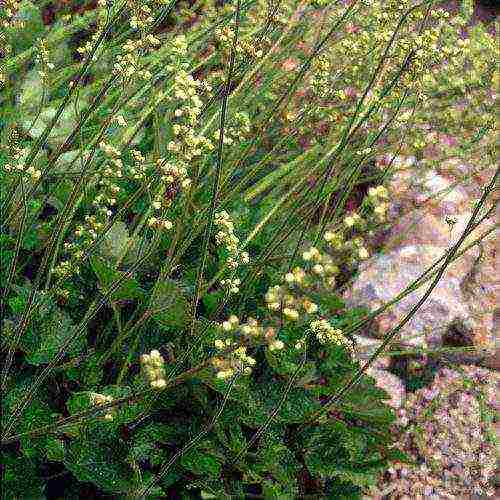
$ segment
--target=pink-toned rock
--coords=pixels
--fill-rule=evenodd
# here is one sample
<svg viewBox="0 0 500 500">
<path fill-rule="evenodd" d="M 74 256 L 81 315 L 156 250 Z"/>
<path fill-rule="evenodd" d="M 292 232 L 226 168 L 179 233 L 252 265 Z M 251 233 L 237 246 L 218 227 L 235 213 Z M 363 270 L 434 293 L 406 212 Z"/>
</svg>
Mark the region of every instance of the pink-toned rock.
<svg viewBox="0 0 500 500">
<path fill-rule="evenodd" d="M 344 297 L 349 305 L 369 305 L 375 303 L 387 303 L 396 297 L 414 280 L 420 277 L 442 254 L 442 248 L 426 245 L 411 245 L 397 248 L 386 254 L 378 255 L 361 265 L 358 277 Z M 456 264 L 454 273 L 450 269 L 439 283 L 430 297 L 402 330 L 400 336 L 401 342 L 405 345 L 417 347 L 440 346 L 443 333 L 446 326 L 456 319 L 463 321 L 467 319 L 469 312 L 464 300 L 461 300 L 460 278 L 456 274 Z M 376 336 L 383 336 L 398 323 L 425 292 L 425 285 L 403 298 L 389 310 L 376 317 L 370 332 Z"/>
<path fill-rule="evenodd" d="M 485 413 L 493 414 L 497 409 L 495 397 L 500 379 L 497 373 L 469 366 L 461 366 L 457 370 L 441 369 L 437 374 L 431 386 L 418 391 L 407 398 L 403 408 L 399 408 L 397 422 L 392 431 L 400 437 L 397 446 L 414 460 L 414 464 L 396 463 L 382 476 L 377 487 L 371 490 L 366 498 L 378 499 L 427 498 L 443 499 L 466 498 L 490 498 L 494 493 L 493 487 L 496 464 L 495 445 L 489 437 L 494 430 Z"/>
<path fill-rule="evenodd" d="M 406 397 L 406 390 L 404 382 L 397 376 L 385 370 L 370 367 L 366 373 L 375 380 L 376 386 L 385 391 L 391 396 L 391 399 L 386 402 L 396 409 L 403 407 Z"/>
<path fill-rule="evenodd" d="M 354 355 L 362 364 L 367 361 L 381 345 L 381 341 L 377 339 L 363 336 L 354 335 L 355 345 Z M 374 361 L 371 367 L 376 369 L 387 370 L 390 366 L 390 358 L 388 357 L 379 356 Z"/>
<path fill-rule="evenodd" d="M 384 242 L 385 251 L 362 263 L 357 278 L 344 295 L 349 306 L 366 306 L 373 310 L 392 300 L 448 251 L 460 238 L 472 214 L 472 204 L 481 194 L 481 186 L 474 182 L 460 182 L 451 178 L 452 168 L 457 162 L 448 162 L 439 173 L 425 169 L 412 158 L 396 157 L 393 162 L 395 173 L 389 187 L 391 193 L 390 220 L 394 221 Z M 403 345 L 417 347 L 439 347 L 444 345 L 477 347 L 479 352 L 474 355 L 467 354 L 455 359 L 462 361 L 477 360 L 487 355 L 492 356 L 495 350 L 495 311 L 497 307 L 498 284 L 496 266 L 495 231 L 481 245 L 473 247 L 449 266 L 430 296 L 401 331 L 400 340 Z M 381 337 L 396 326 L 424 294 L 429 285 L 428 281 L 375 319 L 365 334 Z M 462 248 L 494 225 L 494 217 L 482 223 L 465 241 Z M 463 179 L 468 167 L 461 164 L 464 170 L 455 169 L 454 173 Z M 382 169 L 390 162 L 390 158 L 380 158 L 378 162 Z"/>
<path fill-rule="evenodd" d="M 376 385 L 387 392 L 392 397 L 387 403 L 397 409 L 403 405 L 406 395 L 406 390 L 404 382 L 398 377 L 388 371 L 390 367 L 391 361 L 390 357 L 378 356 L 368 369 L 366 373 L 370 376 L 374 378 Z M 381 344 L 381 341 L 377 339 L 356 335 L 354 336 L 355 344 L 355 356 L 360 361 L 362 366 L 375 352 Z"/>
</svg>

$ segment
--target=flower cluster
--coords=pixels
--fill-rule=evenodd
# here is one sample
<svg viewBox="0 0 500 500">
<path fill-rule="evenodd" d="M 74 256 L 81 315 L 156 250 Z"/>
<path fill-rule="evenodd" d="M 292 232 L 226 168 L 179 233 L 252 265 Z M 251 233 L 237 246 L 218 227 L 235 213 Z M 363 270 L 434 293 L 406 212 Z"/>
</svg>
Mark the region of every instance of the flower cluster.
<svg viewBox="0 0 500 500">
<path fill-rule="evenodd" d="M 179 164 L 174 164 L 169 162 L 162 158 L 159 158 L 156 163 L 157 169 L 160 175 L 161 180 L 168 186 L 171 186 L 175 184 L 181 189 L 186 190 L 191 186 L 191 180 L 188 176 L 187 168 Z"/>
<path fill-rule="evenodd" d="M 170 62 L 166 69 L 174 74 L 171 91 L 168 100 L 174 108 L 172 119 L 172 130 L 173 140 L 169 142 L 167 148 L 173 155 L 176 162 L 180 162 L 185 166 L 190 164 L 192 160 L 199 159 L 205 151 L 211 151 L 215 148 L 210 140 L 196 130 L 198 119 L 202 109 L 202 102 L 200 95 L 211 92 L 211 87 L 200 80 L 196 80 L 188 71 L 189 65 L 187 58 L 188 44 L 185 36 L 179 35 L 171 42 Z"/>
<path fill-rule="evenodd" d="M 132 14 L 130 17 L 130 27 L 133 29 L 137 29 L 144 30 L 149 26 L 153 24 L 154 20 L 151 7 L 145 4 L 139 4 L 134 1 L 129 1 L 132 10 Z"/>
<path fill-rule="evenodd" d="M 227 379 L 232 377 L 238 371 L 248 376 L 251 372 L 251 367 L 256 363 L 255 359 L 247 355 L 246 348 L 245 346 L 240 346 L 231 351 L 231 355 L 227 355 L 223 357 L 214 357 L 212 360 L 212 365 L 217 372 L 216 377 L 219 379 Z M 227 348 L 231 348 L 230 344 Z"/>
<path fill-rule="evenodd" d="M 339 345 L 344 345 L 348 350 L 353 351 L 353 344 L 344 335 L 341 329 L 337 329 L 333 327 L 326 319 L 319 319 L 321 320 L 312 321 L 310 326 L 312 331 L 315 335 L 318 340 L 321 344 L 326 344 L 331 343 Z"/>
<path fill-rule="evenodd" d="M 95 24 L 92 28 L 89 26 L 91 33 L 86 41 L 82 41 L 81 45 L 75 50 L 81 57 L 90 56 L 96 42 L 103 33 L 109 13 L 109 9 L 112 5 L 111 0 L 98 0 L 95 20 Z M 96 61 L 102 52 L 103 48 L 97 48 L 93 55 L 92 60 Z M 62 18 L 71 21 L 71 15 L 65 16 Z"/>
<path fill-rule="evenodd" d="M 234 272 L 240 265 L 244 265 L 249 263 L 249 254 L 239 248 L 239 239 L 234 232 L 234 225 L 228 212 L 224 210 L 215 214 L 214 221 L 215 225 L 219 228 L 215 236 L 217 245 L 223 247 L 226 254 L 226 263 L 230 270 Z M 239 293 L 240 279 L 232 277 L 227 279 L 221 280 L 221 285 L 232 293 Z"/>
<path fill-rule="evenodd" d="M 331 64 L 328 56 L 322 54 L 315 59 L 313 63 L 314 69 L 311 73 L 312 74 L 311 81 L 311 87 L 316 96 L 324 96 L 331 90 L 332 86 L 331 82 L 332 74 Z"/>
<path fill-rule="evenodd" d="M 318 305 L 308 299 L 303 290 L 308 287 L 305 280 L 305 272 L 300 268 L 295 268 L 293 272 L 285 274 L 285 284 L 270 287 L 266 293 L 265 298 L 269 310 L 274 311 L 279 311 L 282 307 L 282 312 L 285 319 L 291 321 L 295 322 L 300 319 L 302 310 L 305 314 L 315 314 L 318 310 Z"/>
<path fill-rule="evenodd" d="M 158 350 L 153 350 L 148 354 L 143 354 L 140 359 L 141 364 L 146 377 L 151 387 L 155 389 L 163 389 L 166 385 L 164 365 L 164 360 Z"/>
<path fill-rule="evenodd" d="M 315 247 L 311 247 L 302 253 L 302 257 L 305 262 L 305 268 L 297 266 L 284 275 L 282 284 L 270 287 L 265 295 L 265 299 L 268 309 L 272 311 L 282 311 L 284 318 L 290 321 L 298 322 L 302 314 L 313 315 L 318 312 L 318 305 L 313 301 L 309 297 L 311 289 L 320 282 L 331 287 L 335 285 L 335 275 L 339 273 L 339 268 L 334 264 L 333 260 L 329 255 L 322 253 Z"/>
<path fill-rule="evenodd" d="M 111 207 L 117 204 L 117 196 L 120 191 L 119 181 L 123 178 L 123 162 L 121 158 L 121 151 L 114 147 L 102 141 L 99 145 L 100 149 L 105 155 L 107 160 L 97 181 L 100 191 L 94 200 L 93 204 L 97 207 L 109 206 Z"/>
<path fill-rule="evenodd" d="M 316 320 L 312 319 L 319 311 L 318 305 L 309 298 L 311 292 L 318 283 L 331 280 L 338 271 L 337 266 L 333 265 L 330 256 L 322 254 L 314 246 L 305 252 L 304 259 L 311 268 L 307 269 L 296 267 L 284 275 L 283 284 L 270 287 L 265 294 L 265 299 L 268 309 L 272 312 L 281 312 L 285 320 L 298 324 L 304 315 L 306 319 L 304 326 L 308 325 L 321 344 L 335 344 L 344 346 L 352 351 L 352 345 L 340 329 L 335 329 L 324 319 Z M 264 326 L 253 318 L 248 318 L 247 323 L 240 323 L 239 318 L 233 315 L 221 324 L 221 331 L 225 334 L 224 338 L 215 339 L 215 347 L 224 353 L 215 359 L 213 365 L 218 371 L 218 378 L 226 378 L 232 376 L 237 368 L 245 373 L 249 373 L 254 361 L 249 361 L 248 366 L 244 366 L 244 361 L 249 359 L 246 346 L 266 345 L 269 352 L 284 350 L 286 346 L 284 342 L 277 337 L 278 328 L 273 326 Z M 305 345 L 306 337 L 295 342 L 295 349 L 302 349 Z M 274 317 L 276 325 L 280 324 L 279 319 Z M 232 351 L 237 352 L 236 358 Z"/>
<path fill-rule="evenodd" d="M 49 73 L 55 69 L 55 65 L 51 62 L 46 44 L 44 40 L 41 40 L 39 46 L 39 50 L 36 55 L 35 59 L 37 64 L 42 68 L 38 72 L 40 77 L 43 82 L 47 82 Z"/>
<path fill-rule="evenodd" d="M 321 277 L 328 286 L 333 287 L 335 284 L 335 277 L 340 271 L 338 266 L 334 262 L 333 258 L 329 255 L 325 253 L 321 253 L 316 247 L 311 247 L 302 253 L 302 258 L 310 267 L 310 274 L 316 277 Z"/>
<path fill-rule="evenodd" d="M 2 3 L 2 11 L 0 15 L 1 22 L 0 26 L 5 29 L 14 28 L 20 29 L 24 27 L 24 22 L 18 15 L 19 10 L 21 5 L 21 0 L 4 0 Z"/>
<path fill-rule="evenodd" d="M 246 375 L 251 374 L 252 368 L 256 362 L 247 352 L 248 346 L 256 346 L 265 345 L 270 352 L 282 350 L 285 346 L 284 342 L 277 338 L 276 329 L 269 326 L 266 327 L 262 325 L 254 318 L 249 317 L 246 322 L 241 323 L 237 316 L 233 315 L 220 324 L 221 338 L 216 339 L 214 343 L 215 346 L 221 353 L 211 361 L 217 372 L 217 377 L 222 379 L 230 378 L 237 370 Z"/>
<path fill-rule="evenodd" d="M 106 159 L 100 172 L 96 177 L 96 183 L 97 193 L 91 203 L 95 213 L 84 215 L 84 224 L 78 224 L 75 229 L 73 242 L 64 242 L 64 249 L 67 257 L 56 266 L 53 272 L 58 279 L 63 280 L 79 273 L 80 263 L 85 251 L 98 237 L 110 222 L 113 213 L 112 209 L 117 203 L 117 197 L 121 189 L 119 183 L 123 176 L 124 168 L 120 150 L 102 141 L 98 146 L 104 154 Z"/>
<path fill-rule="evenodd" d="M 249 376 L 251 372 L 256 360 L 247 354 L 247 347 L 241 344 L 236 334 L 238 331 L 242 331 L 239 320 L 236 316 L 232 316 L 222 324 L 222 330 L 227 334 L 233 334 L 232 337 L 227 336 L 223 339 L 219 338 L 215 340 L 214 344 L 215 348 L 221 351 L 221 356 L 217 356 L 212 359 L 212 365 L 217 372 L 217 378 L 222 379 L 231 378 L 237 371 Z M 256 323 L 247 329 L 250 335 L 257 331 L 258 327 Z"/>
<path fill-rule="evenodd" d="M 111 396 L 104 395 L 99 393 L 91 393 L 90 398 L 91 396 L 91 401 L 93 405 L 101 405 L 112 402 L 114 398 Z M 113 414 L 109 410 L 104 416 L 103 418 L 108 421 L 112 421 L 113 419 Z"/>
<path fill-rule="evenodd" d="M 248 39 L 241 36 L 237 39 L 236 48 L 236 52 L 244 56 L 254 58 L 259 58 L 263 56 L 263 50 L 255 42 L 255 38 L 250 38 Z M 227 26 L 223 28 L 216 28 L 215 33 L 215 40 L 222 48 L 226 57 L 228 56 L 234 40 L 234 32 L 233 28 Z"/>
<path fill-rule="evenodd" d="M 131 78 L 136 77 L 142 80 L 150 80 L 152 76 L 151 72 L 148 69 L 144 68 L 141 62 L 141 55 L 148 50 L 157 48 L 161 43 L 157 38 L 152 35 L 149 35 L 144 38 L 133 40 L 128 40 L 122 47 L 122 54 L 119 54 L 114 65 L 113 70 L 115 74 L 120 76 L 125 82 L 129 82 Z"/>
<path fill-rule="evenodd" d="M 12 53 L 12 47 L 8 42 L 6 34 L 4 32 L 0 32 L 0 59 L 4 59 Z M 0 88 L 7 84 L 8 79 L 7 74 L 0 70 Z"/>
<path fill-rule="evenodd" d="M 365 232 L 360 231 L 367 227 L 367 222 L 357 213 L 353 211 L 344 217 L 342 226 L 335 228 L 328 228 L 325 232 L 323 237 L 327 244 L 327 248 L 331 251 L 334 257 L 335 261 L 344 264 L 355 265 L 357 261 L 367 259 L 370 255 L 365 243 Z"/>
<path fill-rule="evenodd" d="M 132 149 L 128 152 L 130 152 L 133 160 L 133 164 L 127 167 L 127 172 L 131 178 L 138 181 L 145 180 L 148 172 L 148 166 L 146 160 L 141 151 Z"/>
<path fill-rule="evenodd" d="M 247 113 L 243 112 L 236 112 L 224 129 L 223 144 L 230 145 L 244 141 L 248 136 L 251 130 L 250 119 Z M 213 134 L 215 141 L 219 140 L 220 129 L 216 129 Z"/>
<path fill-rule="evenodd" d="M 173 123 L 172 128 L 173 140 L 168 143 L 167 148 L 169 151 L 175 154 L 179 161 L 190 162 L 195 159 L 199 159 L 204 151 L 212 151 L 214 147 L 213 143 L 203 135 L 197 133 L 196 129 L 197 121 L 201 112 L 202 102 L 197 91 L 207 87 L 201 81 L 195 80 L 191 74 L 184 70 L 179 69 L 174 77 L 172 96 L 170 98 L 176 108 L 173 114 L 172 121 Z"/>
<path fill-rule="evenodd" d="M 159 158 L 156 162 L 156 170 L 161 181 L 160 188 L 152 202 L 152 206 L 156 213 L 147 220 L 150 227 L 166 229 L 168 230 L 173 228 L 173 223 L 163 215 L 163 212 L 170 207 L 175 196 L 184 190 L 188 190 L 191 184 L 191 180 L 188 176 L 187 169 L 181 162 L 176 163 L 170 162 L 163 158 Z"/>
<path fill-rule="evenodd" d="M 324 234 L 324 239 L 336 262 L 345 264 L 354 265 L 360 260 L 366 260 L 370 255 L 367 246 L 366 236 L 371 235 L 370 226 L 374 221 L 380 223 L 386 221 L 389 204 L 387 200 L 389 195 L 387 189 L 382 185 L 369 187 L 368 193 L 361 205 L 363 212 L 363 217 L 357 211 L 352 211 L 343 217 L 342 224 L 335 227 L 327 228 Z"/>
<path fill-rule="evenodd" d="M 7 173 L 15 175 L 19 175 L 25 179 L 25 180 L 35 182 L 39 180 L 41 176 L 41 170 L 32 165 L 26 167 L 25 161 L 28 151 L 20 146 L 18 135 L 14 130 L 9 141 L 9 155 L 11 160 L 3 165 L 3 169 Z"/>
<path fill-rule="evenodd" d="M 369 202 L 373 205 L 373 212 L 377 219 L 381 222 L 385 221 L 387 212 L 389 205 L 387 201 L 388 197 L 388 191 L 383 185 L 379 185 L 375 187 L 370 187 L 368 191 L 368 198 Z"/>
</svg>

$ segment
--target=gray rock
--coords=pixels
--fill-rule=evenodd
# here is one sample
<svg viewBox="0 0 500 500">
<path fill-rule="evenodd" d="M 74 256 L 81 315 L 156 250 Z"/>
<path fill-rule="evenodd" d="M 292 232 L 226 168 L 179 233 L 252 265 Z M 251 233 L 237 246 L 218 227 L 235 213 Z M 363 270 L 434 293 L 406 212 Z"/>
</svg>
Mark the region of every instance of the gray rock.
<svg viewBox="0 0 500 500">
<path fill-rule="evenodd" d="M 348 305 L 369 307 L 372 311 L 393 299 L 413 281 L 418 278 L 454 244 L 461 235 L 472 213 L 472 204 L 480 194 L 480 185 L 451 178 L 451 173 L 466 176 L 471 173 L 469 166 L 444 165 L 442 173 L 426 169 L 412 158 L 398 158 L 395 163 L 396 172 L 389 187 L 391 193 L 390 218 L 394 221 L 384 243 L 384 252 L 374 256 L 360 265 L 358 277 L 344 295 Z M 495 357 L 495 311 L 497 307 L 497 294 L 495 232 L 480 246 L 474 247 L 450 265 L 431 295 L 400 333 L 400 343 L 406 347 L 475 346 L 479 352 L 475 355 L 467 354 L 455 357 L 460 362 L 476 361 L 486 356 Z M 364 334 L 381 338 L 399 323 L 422 296 L 431 282 L 428 282 L 376 318 Z M 487 220 L 468 237 L 464 244 L 471 242 L 495 223 L 492 218 Z M 484 181 L 487 177 L 483 171 L 479 181 Z"/>
</svg>

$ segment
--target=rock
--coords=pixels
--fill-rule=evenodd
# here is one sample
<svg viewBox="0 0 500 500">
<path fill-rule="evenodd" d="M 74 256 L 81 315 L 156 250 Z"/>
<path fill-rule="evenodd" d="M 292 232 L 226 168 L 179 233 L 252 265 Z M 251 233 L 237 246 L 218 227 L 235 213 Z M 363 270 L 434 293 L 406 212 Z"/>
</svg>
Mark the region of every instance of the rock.
<svg viewBox="0 0 500 500">
<path fill-rule="evenodd" d="M 372 338 L 356 335 L 354 335 L 355 347 L 354 353 L 356 358 L 362 363 L 367 361 L 371 357 L 381 344 L 380 340 Z M 378 356 L 370 367 L 380 369 L 388 369 L 390 365 L 390 358 L 386 357 Z"/>
<path fill-rule="evenodd" d="M 366 373 L 373 378 L 374 378 L 376 386 L 386 391 L 392 398 L 386 402 L 395 409 L 401 408 L 405 402 L 406 396 L 406 391 L 404 382 L 400 378 L 386 370 L 369 367 Z"/>
<path fill-rule="evenodd" d="M 372 365 L 368 368 L 366 374 L 374 378 L 377 386 L 387 392 L 392 397 L 387 403 L 396 409 L 401 407 L 405 400 L 406 394 L 405 383 L 398 377 L 388 371 L 391 364 L 391 359 L 387 356 L 383 357 L 379 356 L 374 361 Z M 381 344 L 381 340 L 356 335 L 354 336 L 355 344 L 355 356 L 361 363 L 361 367 L 370 358 Z"/>
<path fill-rule="evenodd" d="M 481 195 L 478 184 L 457 181 L 449 178 L 451 171 L 465 175 L 469 166 L 451 167 L 448 162 L 439 173 L 423 168 L 412 158 L 395 158 L 396 173 L 389 187 L 391 193 L 390 220 L 395 220 L 384 242 L 385 253 L 375 255 L 360 265 L 358 276 L 344 297 L 349 306 L 368 306 L 372 311 L 393 299 L 413 281 L 418 278 L 458 240 L 466 226 L 472 213 L 472 203 Z M 495 231 L 481 245 L 473 247 L 449 266 L 430 296 L 413 317 L 401 330 L 399 340 L 406 347 L 476 347 L 479 352 L 456 355 L 454 361 L 469 362 L 495 356 L 495 314 L 497 295 Z M 376 318 L 365 334 L 380 338 L 397 325 L 424 294 L 429 285 L 429 281 Z M 471 242 L 495 223 L 492 217 L 482 223 L 467 239 L 462 247 Z M 382 167 L 389 162 L 383 158 L 379 163 Z"/>
<path fill-rule="evenodd" d="M 360 266 L 359 275 L 350 290 L 347 291 L 344 298 L 349 305 L 372 304 L 372 310 L 398 296 L 412 281 L 416 279 L 436 260 L 443 254 L 440 248 L 427 245 L 413 245 L 397 248 L 389 253 L 376 256 Z M 433 293 L 416 314 L 402 330 L 400 335 L 401 343 L 407 347 L 440 347 L 444 327 L 456 319 L 465 320 L 469 314 L 465 302 L 461 299 L 460 279 L 449 270 L 439 283 Z M 383 336 L 398 323 L 425 292 L 425 286 L 407 295 L 388 311 L 375 318 L 370 332 L 376 336 Z"/>
<path fill-rule="evenodd" d="M 496 465 L 495 444 L 489 437 L 494 430 L 484 411 L 494 414 L 497 408 L 495 397 L 500 377 L 496 373 L 473 367 L 463 366 L 456 370 L 442 369 L 438 372 L 432 385 L 408 397 L 404 407 L 398 411 L 398 421 L 393 431 L 399 435 L 398 447 L 414 460 L 415 465 L 395 463 L 381 479 L 376 489 L 370 492 L 369 498 L 382 498 L 382 494 L 387 494 L 389 499 L 414 498 L 467 498 L 493 495 L 493 484 Z"/>
</svg>

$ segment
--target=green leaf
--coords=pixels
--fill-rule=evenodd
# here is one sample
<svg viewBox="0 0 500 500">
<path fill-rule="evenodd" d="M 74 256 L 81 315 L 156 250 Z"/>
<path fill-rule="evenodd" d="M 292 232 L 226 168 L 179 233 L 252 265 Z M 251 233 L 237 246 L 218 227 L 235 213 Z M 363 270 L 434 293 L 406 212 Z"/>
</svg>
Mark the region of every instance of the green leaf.
<svg viewBox="0 0 500 500">
<path fill-rule="evenodd" d="M 242 450 L 246 444 L 246 439 L 242 432 L 241 425 L 237 422 L 235 422 L 235 416 L 230 416 L 231 421 L 227 422 L 227 421 L 220 422 L 220 425 L 216 426 L 217 435 L 220 441 L 232 452 L 236 454 Z"/>
<path fill-rule="evenodd" d="M 68 379 L 73 381 L 77 381 L 82 388 L 93 389 L 100 385 L 100 383 L 103 377 L 103 369 L 100 363 L 101 358 L 99 353 L 95 353 L 88 355 L 86 355 L 84 359 L 78 363 L 78 366 L 70 366 L 65 369 L 65 373 Z"/>
<path fill-rule="evenodd" d="M 189 304 L 181 289 L 175 281 L 171 280 L 166 280 L 157 284 L 154 290 L 151 298 L 150 307 L 154 311 L 153 318 L 158 324 L 166 328 L 170 327 L 175 328 L 181 328 L 186 324 L 186 320 L 189 308 Z"/>
<path fill-rule="evenodd" d="M 91 392 L 87 391 L 82 392 L 74 392 L 71 396 L 66 403 L 66 406 L 70 414 L 74 414 L 85 410 L 93 406 L 91 400 Z"/>
<path fill-rule="evenodd" d="M 36 41 L 41 37 L 45 30 L 45 28 L 39 7 L 35 6 L 34 2 L 26 2 L 20 2 L 21 7 L 16 17 L 25 23 L 23 29 L 13 28 L 8 29 L 13 39 L 13 46 L 19 51 L 27 50 L 33 47 Z"/>
<path fill-rule="evenodd" d="M 64 460 L 65 450 L 64 442 L 52 436 L 47 439 L 47 448 L 46 455 L 48 460 L 53 461 L 60 461 Z"/>
<path fill-rule="evenodd" d="M 113 417 L 113 420 L 105 421 L 96 416 L 92 424 L 97 424 L 108 433 L 115 431 L 122 425 L 135 420 L 141 413 L 144 409 L 144 404 L 134 402 L 130 402 L 109 410 Z M 71 415 L 94 407 L 99 408 L 95 405 L 93 396 L 95 392 L 89 391 L 83 391 L 79 392 L 74 392 L 68 400 L 66 405 Z M 119 386 L 111 385 L 98 390 L 97 393 L 112 397 L 114 399 L 118 399 L 126 397 L 131 394 L 131 388 L 124 386 Z M 97 415 L 104 415 L 104 411 Z"/>
<path fill-rule="evenodd" d="M 53 147 L 59 146 L 64 142 L 66 138 L 74 129 L 77 121 L 77 117 L 73 105 L 65 109 L 51 131 L 46 141 Z M 35 115 L 27 117 L 22 123 L 23 126 L 33 137 L 38 138 L 42 135 L 46 128 L 57 114 L 57 103 L 54 102 L 54 107 L 44 108 L 38 116 Z"/>
<path fill-rule="evenodd" d="M 387 453 L 387 459 L 391 462 L 395 462 L 409 464 L 415 465 L 415 461 L 409 456 L 404 452 L 396 448 L 390 448 Z"/>
<path fill-rule="evenodd" d="M 127 226 L 124 222 L 118 221 L 113 224 L 106 233 L 99 245 L 99 251 L 102 257 L 115 261 L 121 258 L 127 251 L 131 240 Z"/>
<path fill-rule="evenodd" d="M 199 450 L 193 450 L 185 454 L 181 459 L 181 465 L 188 470 L 198 475 L 215 478 L 219 477 L 221 470 L 221 463 L 218 458 L 208 453 L 207 451 L 198 449 Z"/>
<path fill-rule="evenodd" d="M 90 259 L 92 267 L 99 281 L 101 287 L 106 294 L 116 282 L 123 277 L 126 273 L 114 270 L 102 258 L 94 257 Z M 139 284 L 134 278 L 126 278 L 121 284 L 117 290 L 112 293 L 110 298 L 112 301 L 123 300 L 130 300 L 142 298 L 144 295 L 144 290 L 141 289 Z"/>
<path fill-rule="evenodd" d="M 157 445 L 158 442 L 161 443 L 165 442 L 163 437 L 167 434 L 168 428 L 167 424 L 153 423 L 137 431 L 133 438 L 133 441 L 129 453 L 129 457 L 135 461 L 140 461 L 149 460 L 152 465 L 157 465 L 164 458 L 164 454 Z"/>
<path fill-rule="evenodd" d="M 66 312 L 58 308 L 52 300 L 46 296 L 42 296 L 37 311 L 36 318 L 28 333 L 30 334 L 23 338 L 24 342 L 22 346 L 26 353 L 26 359 L 30 364 L 37 365 L 48 363 L 71 338 L 72 340 L 65 350 L 68 355 L 75 355 L 81 351 L 86 340 L 82 338 L 74 339 L 74 325 L 69 316 Z"/>
<path fill-rule="evenodd" d="M 296 459 L 293 453 L 284 445 L 280 443 L 271 443 L 263 446 L 259 455 L 259 462 L 254 468 L 264 476 L 272 475 L 280 484 L 288 486 L 296 485 L 297 480 L 297 476 L 302 467 L 300 463 Z"/>
<path fill-rule="evenodd" d="M 107 493 L 118 493 L 125 494 L 133 491 L 135 485 L 131 479 L 134 475 L 132 470 L 123 459 L 126 454 L 126 448 L 116 441 L 108 442 L 98 441 L 93 439 L 88 441 L 78 439 L 71 442 L 68 448 L 64 462 L 65 466 L 75 475 L 78 480 L 84 482 L 88 481 L 93 483 Z"/>
<path fill-rule="evenodd" d="M 1 463 L 3 470 L 1 491 L 2 495 L 1 499 L 40 499 L 44 498 L 43 492 L 45 487 L 43 481 L 39 476 L 37 472 L 35 462 L 29 459 L 2 452 L 1 457 Z"/>
<path fill-rule="evenodd" d="M 355 427 L 349 427 L 342 422 L 329 422 L 313 430 L 307 441 L 307 450 L 304 457 L 306 466 L 313 476 L 323 478 L 335 478 L 347 483 L 351 483 L 356 486 L 366 487 L 375 483 L 379 472 L 383 470 L 387 462 L 380 455 L 373 445 L 375 441 L 372 436 Z"/>
<path fill-rule="evenodd" d="M 393 409 L 383 401 L 389 399 L 388 394 L 376 386 L 374 381 L 371 377 L 363 376 L 361 380 L 353 387 L 349 391 L 337 405 L 338 409 L 350 417 L 362 420 L 372 427 L 378 427 L 386 430 L 390 424 L 394 422 L 395 416 Z M 357 367 L 349 358 L 344 349 L 329 349 L 327 358 L 319 365 L 321 374 L 327 378 L 327 385 L 315 387 L 314 393 L 318 396 L 323 395 L 330 396 L 349 381 Z"/>
<path fill-rule="evenodd" d="M 282 405 L 281 409 L 276 417 L 277 420 L 287 423 L 301 423 L 305 417 L 320 408 L 319 402 L 315 400 L 311 393 L 300 387 L 291 389 Z M 277 384 L 270 384 L 262 390 L 264 390 L 263 396 L 270 411 L 280 403 L 283 395 L 284 387 Z"/>
<path fill-rule="evenodd" d="M 219 291 L 210 293 L 204 295 L 202 300 L 205 307 L 207 316 L 208 316 L 214 313 L 224 296 L 224 291 Z"/>
<path fill-rule="evenodd" d="M 21 314 L 24 309 L 26 305 L 26 298 L 22 296 L 18 296 L 11 298 L 8 302 L 11 309 L 14 314 Z"/>
<path fill-rule="evenodd" d="M 41 390 L 29 403 L 18 418 L 14 433 L 24 434 L 38 429 L 47 425 L 55 423 L 59 415 L 52 410 L 47 402 L 49 395 L 46 390 Z M 7 421 L 12 412 L 26 392 L 32 383 L 31 377 L 18 382 L 10 391 L 2 395 L 2 417 L 3 425 Z M 24 456 L 30 458 L 41 457 L 45 456 L 45 452 L 49 436 L 43 434 L 37 437 L 33 437 L 25 436 L 20 438 L 21 449 Z"/>
<path fill-rule="evenodd" d="M 282 484 L 274 482 L 270 480 L 265 480 L 262 484 L 262 495 L 265 500 L 272 500 L 276 499 L 285 500 L 292 500 L 297 498 L 298 488 L 288 484 L 285 488 Z"/>
</svg>

